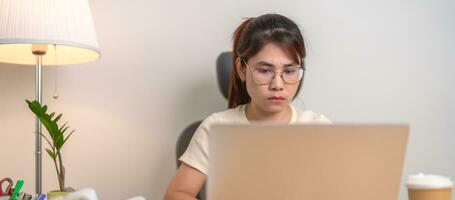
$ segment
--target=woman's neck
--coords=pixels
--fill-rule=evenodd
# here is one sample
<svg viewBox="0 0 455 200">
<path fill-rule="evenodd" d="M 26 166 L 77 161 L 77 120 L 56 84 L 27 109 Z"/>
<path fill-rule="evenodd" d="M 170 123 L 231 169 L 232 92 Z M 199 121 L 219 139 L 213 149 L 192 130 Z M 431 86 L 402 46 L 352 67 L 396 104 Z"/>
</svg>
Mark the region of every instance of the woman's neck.
<svg viewBox="0 0 455 200">
<path fill-rule="evenodd" d="M 248 121 L 253 122 L 264 122 L 281 123 L 286 124 L 290 123 L 290 122 L 292 118 L 292 110 L 289 104 L 286 108 L 279 112 L 268 112 L 255 105 L 256 104 L 249 102 L 251 103 L 246 104 L 245 109 L 245 113 L 248 120 Z"/>
</svg>

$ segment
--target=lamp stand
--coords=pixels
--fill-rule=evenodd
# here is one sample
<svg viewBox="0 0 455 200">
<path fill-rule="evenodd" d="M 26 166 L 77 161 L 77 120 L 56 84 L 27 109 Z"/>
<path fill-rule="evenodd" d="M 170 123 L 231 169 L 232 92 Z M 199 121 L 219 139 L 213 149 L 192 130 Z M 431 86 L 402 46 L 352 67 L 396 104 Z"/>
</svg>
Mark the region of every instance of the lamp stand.
<svg viewBox="0 0 455 200">
<path fill-rule="evenodd" d="M 42 126 L 39 118 L 35 115 L 35 135 L 36 133 L 35 144 L 35 193 L 39 195 L 42 193 L 42 139 L 41 135 L 42 133 Z M 47 47 L 46 45 L 32 44 L 32 52 L 36 57 L 35 83 L 35 100 L 41 104 L 42 100 L 42 90 L 41 92 L 42 86 L 42 56 L 46 54 Z"/>
</svg>

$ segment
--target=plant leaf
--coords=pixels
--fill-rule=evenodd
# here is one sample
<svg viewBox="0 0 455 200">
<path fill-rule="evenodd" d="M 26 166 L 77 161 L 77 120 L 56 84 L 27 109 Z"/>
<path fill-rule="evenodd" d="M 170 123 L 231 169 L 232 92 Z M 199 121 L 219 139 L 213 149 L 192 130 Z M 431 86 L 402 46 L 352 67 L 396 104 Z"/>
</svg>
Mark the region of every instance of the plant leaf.
<svg viewBox="0 0 455 200">
<path fill-rule="evenodd" d="M 63 134 L 58 134 L 55 139 L 54 142 L 55 148 L 56 146 L 57 151 L 60 151 L 61 147 L 62 149 L 64 138 Z"/>
<path fill-rule="evenodd" d="M 52 121 L 57 122 L 58 122 L 58 121 L 62 116 L 64 114 L 60 114 Z"/>
<path fill-rule="evenodd" d="M 38 116 L 42 115 L 41 108 L 40 104 L 35 100 L 36 101 L 31 102 L 27 100 L 26 101 L 31 111 Z"/>
<path fill-rule="evenodd" d="M 38 118 L 45 127 L 51 136 L 52 140 L 55 136 L 55 130 L 58 130 L 57 125 L 56 123 L 52 123 L 50 115 L 46 114 L 47 106 L 45 106 L 41 107 L 41 104 L 37 101 L 29 102 L 31 101 L 26 100 L 27 104 L 28 104 L 30 109 Z"/>
<path fill-rule="evenodd" d="M 63 131 L 64 127 L 65 129 L 68 123 L 67 121 L 66 123 L 61 126 L 59 130 L 59 131 L 63 133 L 66 131 Z"/>
<path fill-rule="evenodd" d="M 48 108 L 46 104 L 42 106 L 37 100 L 33 101 L 25 100 L 27 103 L 30 109 L 38 118 L 42 124 L 46 129 L 50 136 L 48 139 L 43 133 L 39 133 L 43 136 L 52 148 L 53 149 L 46 149 L 47 153 L 55 160 L 59 157 L 61 149 L 66 142 L 75 131 L 74 129 L 66 138 L 64 134 L 69 128 L 66 123 L 61 126 L 58 125 L 58 121 L 62 118 L 63 114 L 64 113 L 58 114 L 54 119 L 55 111 L 50 114 L 46 113 Z"/>
<path fill-rule="evenodd" d="M 71 131 L 69 135 L 65 138 L 62 145 L 64 145 L 66 142 L 75 131 L 74 129 L 73 131 Z"/>
<path fill-rule="evenodd" d="M 52 151 L 49 149 L 47 148 L 45 149 L 51 158 L 55 161 L 56 159 L 56 154 Z"/>
<path fill-rule="evenodd" d="M 45 138 L 45 139 L 49 145 L 50 147 L 54 148 L 53 145 L 50 141 L 45 135 L 41 133 L 40 135 L 44 138 Z"/>
<path fill-rule="evenodd" d="M 69 127 L 65 127 L 64 129 L 60 131 L 63 135 Z"/>
<path fill-rule="evenodd" d="M 42 124 L 43 124 L 50 135 L 52 140 L 55 140 L 56 135 L 58 131 L 57 126 L 58 125 L 54 122 L 49 120 L 49 119 L 45 117 L 41 117 L 39 118 Z M 57 128 L 57 132 L 56 130 Z"/>
</svg>

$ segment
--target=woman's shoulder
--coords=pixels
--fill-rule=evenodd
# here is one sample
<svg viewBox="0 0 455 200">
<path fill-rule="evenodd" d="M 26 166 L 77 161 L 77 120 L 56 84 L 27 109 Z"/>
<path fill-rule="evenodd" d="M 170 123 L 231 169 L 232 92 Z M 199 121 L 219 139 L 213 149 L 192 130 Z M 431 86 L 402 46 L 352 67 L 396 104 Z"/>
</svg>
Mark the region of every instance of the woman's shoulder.
<svg viewBox="0 0 455 200">
<path fill-rule="evenodd" d="M 206 120 L 211 122 L 214 123 L 243 123 L 247 122 L 244 111 L 244 105 L 240 105 L 235 108 L 231 108 L 223 111 L 213 113 L 206 118 Z"/>
<path fill-rule="evenodd" d="M 320 113 L 314 112 L 311 110 L 301 110 L 297 108 L 294 107 L 295 112 L 296 110 L 296 114 L 297 120 L 296 118 L 296 123 L 331 123 L 331 120 L 327 117 L 324 115 Z"/>
</svg>

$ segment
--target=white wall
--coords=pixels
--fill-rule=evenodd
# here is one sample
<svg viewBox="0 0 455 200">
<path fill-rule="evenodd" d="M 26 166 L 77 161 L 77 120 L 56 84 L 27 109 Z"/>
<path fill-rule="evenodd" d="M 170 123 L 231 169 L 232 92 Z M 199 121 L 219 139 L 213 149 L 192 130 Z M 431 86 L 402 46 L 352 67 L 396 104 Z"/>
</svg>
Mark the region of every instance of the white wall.
<svg viewBox="0 0 455 200">
<path fill-rule="evenodd" d="M 160 199 L 175 169 L 174 145 L 180 131 L 190 123 L 226 107 L 226 103 L 219 92 L 215 77 L 215 60 L 219 53 L 230 49 L 232 32 L 244 17 L 270 12 L 282 13 L 295 20 L 303 27 L 308 44 L 307 74 L 302 95 L 296 100 L 295 105 L 326 114 L 335 122 L 407 122 L 412 125 L 404 176 L 421 171 L 449 176 L 455 179 L 454 143 L 455 118 L 454 95 L 450 88 L 455 84 L 453 55 L 455 43 L 455 2 L 450 0 L 419 1 L 363 0 L 330 1 L 322 0 L 243 1 L 239 0 L 223 1 L 196 0 L 179 2 L 159 0 L 114 1 L 95 0 L 91 4 L 103 58 L 91 64 L 44 68 L 44 101 L 52 111 L 63 112 L 66 121 L 77 130 L 64 149 L 64 160 L 67 170 L 67 184 L 75 188 L 94 187 L 102 199 L 122 199 L 139 194 L 151 199 Z M 34 172 L 34 119 L 23 100 L 34 98 L 34 67 L 0 64 L 0 149 L 1 153 L 0 177 L 25 178 L 25 191 L 33 192 Z M 59 187 L 49 158 L 44 154 L 44 191 Z M 60 95 L 58 100 L 51 99 L 55 90 Z M 406 199 L 406 194 L 402 188 L 400 199 Z"/>
</svg>

